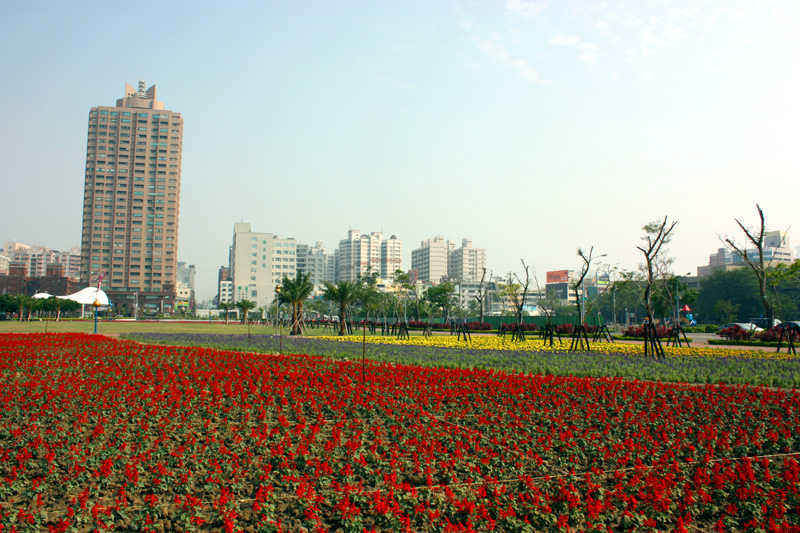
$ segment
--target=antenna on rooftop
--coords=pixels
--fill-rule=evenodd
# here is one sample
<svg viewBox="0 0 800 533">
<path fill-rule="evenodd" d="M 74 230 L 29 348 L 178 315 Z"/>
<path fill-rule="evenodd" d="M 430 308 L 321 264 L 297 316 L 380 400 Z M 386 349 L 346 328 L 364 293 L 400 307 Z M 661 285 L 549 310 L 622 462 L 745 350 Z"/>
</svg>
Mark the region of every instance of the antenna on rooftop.
<svg viewBox="0 0 800 533">
<path fill-rule="evenodd" d="M 142 98 L 146 97 L 145 82 L 144 80 L 140 79 L 138 83 L 138 92 L 137 96 L 141 98 Z"/>
</svg>

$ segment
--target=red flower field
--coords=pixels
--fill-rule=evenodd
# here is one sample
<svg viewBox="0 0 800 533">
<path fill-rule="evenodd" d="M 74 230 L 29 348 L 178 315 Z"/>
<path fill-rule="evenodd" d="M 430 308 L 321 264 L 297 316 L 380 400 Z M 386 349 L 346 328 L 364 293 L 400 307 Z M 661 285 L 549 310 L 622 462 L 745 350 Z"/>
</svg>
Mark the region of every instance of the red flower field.
<svg viewBox="0 0 800 533">
<path fill-rule="evenodd" d="M 362 364 L 303 355 L 269 356 L 196 348 L 150 346 L 81 334 L 39 335 L 0 335 L 0 531 L 299 531 L 678 531 L 800 531 L 800 395 L 795 391 L 736 386 L 698 386 L 387 365 L 367 362 L 362 382 Z"/>
</svg>

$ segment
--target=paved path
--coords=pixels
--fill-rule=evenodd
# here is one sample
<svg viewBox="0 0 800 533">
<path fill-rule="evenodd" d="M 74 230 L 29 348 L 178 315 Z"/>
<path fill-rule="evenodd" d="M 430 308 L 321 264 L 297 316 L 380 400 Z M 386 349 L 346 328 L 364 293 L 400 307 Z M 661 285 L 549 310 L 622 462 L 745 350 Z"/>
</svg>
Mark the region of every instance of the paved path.
<svg viewBox="0 0 800 533">
<path fill-rule="evenodd" d="M 687 333 L 687 337 L 691 339 L 690 346 L 695 347 L 743 350 L 752 350 L 761 351 L 774 352 L 778 349 L 776 347 L 762 346 L 730 345 L 709 344 L 708 340 L 713 339 L 719 340 L 723 338 L 713 333 Z M 643 341 L 614 341 L 618 342 L 634 344 L 641 344 Z M 782 352 L 786 351 L 786 347 L 782 347 Z M 662 339 L 662 343 L 666 343 L 666 339 Z"/>
</svg>

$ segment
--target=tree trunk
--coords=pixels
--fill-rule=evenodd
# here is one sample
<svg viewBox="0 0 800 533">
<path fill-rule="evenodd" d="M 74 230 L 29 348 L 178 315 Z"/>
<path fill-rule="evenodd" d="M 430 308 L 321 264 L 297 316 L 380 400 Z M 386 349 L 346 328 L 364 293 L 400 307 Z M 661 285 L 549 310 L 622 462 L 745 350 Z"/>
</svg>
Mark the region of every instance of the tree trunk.
<svg viewBox="0 0 800 533">
<path fill-rule="evenodd" d="M 302 314 L 302 307 L 304 303 L 300 302 L 293 306 L 292 329 L 291 335 L 301 335 L 301 329 L 299 321 Z"/>
<path fill-rule="evenodd" d="M 761 301 L 764 308 L 769 319 L 769 328 L 764 329 L 770 329 L 774 326 L 775 322 L 775 313 L 773 304 L 767 300 L 767 278 L 766 273 L 759 276 L 759 288 Z"/>
<path fill-rule="evenodd" d="M 346 334 L 345 322 L 346 318 L 345 316 L 346 308 L 346 304 L 341 304 L 339 309 L 340 315 L 339 314 L 340 324 L 340 329 L 339 336 L 345 336 Z"/>
</svg>

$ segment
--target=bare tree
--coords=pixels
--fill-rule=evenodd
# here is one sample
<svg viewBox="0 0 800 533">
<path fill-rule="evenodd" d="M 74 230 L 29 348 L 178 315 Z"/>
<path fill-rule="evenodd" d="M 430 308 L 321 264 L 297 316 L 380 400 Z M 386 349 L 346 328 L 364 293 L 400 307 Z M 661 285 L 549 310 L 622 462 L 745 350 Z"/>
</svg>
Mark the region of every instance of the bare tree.
<svg viewBox="0 0 800 533">
<path fill-rule="evenodd" d="M 556 306 L 557 299 L 555 291 L 546 292 L 546 284 L 544 290 L 538 280 L 538 278 L 534 272 L 533 280 L 534 289 L 539 296 L 538 307 L 544 314 L 547 319 L 547 323 L 549 323 L 554 313 L 554 310 Z"/>
<path fill-rule="evenodd" d="M 525 264 L 524 260 L 521 260 L 525 273 L 525 281 L 523 282 L 519 275 L 515 274 L 516 279 L 519 283 L 522 292 L 516 291 L 512 296 L 512 303 L 514 306 L 517 319 L 516 323 L 520 325 L 523 323 L 522 315 L 530 282 L 530 276 L 529 267 Z"/>
<path fill-rule="evenodd" d="M 767 281 L 768 275 L 765 263 L 763 250 L 766 230 L 765 225 L 765 220 L 763 212 L 758 204 L 756 205 L 760 220 L 760 226 L 757 233 L 753 228 L 746 228 L 738 219 L 734 219 L 739 227 L 744 232 L 747 241 L 744 245 L 737 244 L 732 238 L 727 237 L 723 238 L 718 236 L 728 249 L 742 257 L 744 261 L 754 272 L 758 280 L 760 297 L 765 311 L 765 315 L 769 318 L 769 325 L 771 329 L 775 322 L 775 316 L 774 307 L 767 297 Z M 757 256 L 747 250 L 747 242 L 755 246 Z"/>
<path fill-rule="evenodd" d="M 674 221 L 668 225 L 668 219 L 666 215 L 663 220 L 656 220 L 645 224 L 642 228 L 646 234 L 641 238 L 645 245 L 636 247 L 645 255 L 645 263 L 639 265 L 645 275 L 644 284 L 645 288 L 642 300 L 648 315 L 649 324 L 654 324 L 654 314 L 652 304 L 653 285 L 660 278 L 664 268 L 665 261 L 664 257 L 665 251 L 663 246 L 671 241 L 671 234 L 678 221 Z"/>
<path fill-rule="evenodd" d="M 587 254 L 579 247 L 577 251 L 578 256 L 583 260 L 583 264 L 581 268 L 580 275 L 578 279 L 573 286 L 573 289 L 575 293 L 579 319 L 579 324 L 583 325 L 585 320 L 581 298 L 583 297 L 582 284 L 590 269 L 592 260 L 593 250 L 593 245 Z M 604 258 L 605 255 L 599 256 Z"/>
<path fill-rule="evenodd" d="M 555 309 L 560 301 L 555 291 L 551 289 L 548 293 L 546 289 L 546 284 L 543 291 L 537 277 L 534 272 L 534 286 L 536 291 L 539 296 L 538 307 L 545 314 L 546 322 L 544 329 L 544 334 L 545 342 L 549 341 L 552 347 L 554 343 L 554 335 L 559 337 L 559 343 L 561 343 L 561 339 L 552 323 L 552 319 L 555 313 Z M 540 297 L 544 294 L 544 298 Z"/>
<path fill-rule="evenodd" d="M 477 301 L 479 305 L 479 322 L 483 324 L 484 312 L 484 302 L 486 295 L 488 291 L 488 283 L 484 289 L 484 286 L 487 269 L 483 268 L 482 276 L 479 287 L 478 294 L 474 297 Z M 491 272 L 490 274 L 490 280 L 491 278 Z"/>
</svg>

